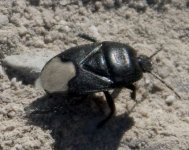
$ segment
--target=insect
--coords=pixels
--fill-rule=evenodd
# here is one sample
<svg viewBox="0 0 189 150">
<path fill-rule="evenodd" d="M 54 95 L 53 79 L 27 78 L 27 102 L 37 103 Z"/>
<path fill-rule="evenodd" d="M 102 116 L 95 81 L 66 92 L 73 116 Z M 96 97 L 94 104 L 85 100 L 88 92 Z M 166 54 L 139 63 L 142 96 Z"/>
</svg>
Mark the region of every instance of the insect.
<svg viewBox="0 0 189 150">
<path fill-rule="evenodd" d="M 159 51 L 156 52 L 149 57 L 144 55 L 140 55 L 138 56 L 136 52 L 133 48 L 126 44 L 115 42 L 107 41 L 101 42 L 97 42 L 95 39 L 84 34 L 80 34 L 80 37 L 92 41 L 94 43 L 73 47 L 61 53 L 54 57 L 49 61 L 45 65 L 41 72 L 40 78 L 42 86 L 47 93 L 62 93 L 74 96 L 83 96 L 98 92 L 103 92 L 107 101 L 107 103 L 111 111 L 109 115 L 105 119 L 100 122 L 98 126 L 101 126 L 111 118 L 115 111 L 115 105 L 113 100 L 119 93 L 121 88 L 126 88 L 132 91 L 131 94 L 131 98 L 136 101 L 136 88 L 133 83 L 141 79 L 144 73 L 150 73 L 162 82 L 178 96 L 180 97 L 174 90 L 174 89 L 167 84 L 156 75 L 157 74 L 152 73 L 152 67 L 151 58 L 156 55 Z M 114 89 L 114 97 L 110 94 L 109 90 Z"/>
</svg>

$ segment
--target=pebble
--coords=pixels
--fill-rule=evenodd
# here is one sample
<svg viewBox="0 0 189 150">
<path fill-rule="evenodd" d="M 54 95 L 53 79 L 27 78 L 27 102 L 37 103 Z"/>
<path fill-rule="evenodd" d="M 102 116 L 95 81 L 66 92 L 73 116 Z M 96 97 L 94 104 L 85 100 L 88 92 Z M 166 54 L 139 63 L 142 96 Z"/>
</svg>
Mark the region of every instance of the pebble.
<svg viewBox="0 0 189 150">
<path fill-rule="evenodd" d="M 189 117 L 185 117 L 184 119 L 183 117 L 183 121 L 187 122 L 189 125 Z"/>
<path fill-rule="evenodd" d="M 131 18 L 132 14 L 131 10 L 130 12 L 129 10 L 127 13 L 126 11 L 125 18 L 127 19 Z"/>
<path fill-rule="evenodd" d="M 163 90 L 162 89 L 162 88 L 157 85 L 153 83 L 154 82 L 149 79 L 147 77 L 145 80 L 145 83 L 150 93 L 155 93 Z"/>
<path fill-rule="evenodd" d="M 129 6 L 132 8 L 134 8 L 139 11 L 141 12 L 145 12 L 147 8 L 147 6 L 145 2 L 137 2 L 131 1 L 133 2 L 130 2 Z"/>
<path fill-rule="evenodd" d="M 61 39 L 61 35 L 58 31 L 54 30 L 56 31 L 52 31 L 48 33 L 50 34 L 46 35 L 50 37 L 50 40 L 53 40 L 51 42 L 56 40 Z"/>
<path fill-rule="evenodd" d="M 95 4 L 95 10 L 97 11 L 102 10 L 103 6 L 102 8 L 102 3 L 100 1 L 96 1 Z"/>
<path fill-rule="evenodd" d="M 164 79 L 170 75 L 173 71 L 171 67 L 162 67 L 158 68 L 158 75 L 162 78 Z"/>
<path fill-rule="evenodd" d="M 33 37 L 33 41 L 29 44 L 37 48 L 41 48 L 45 47 L 44 42 L 41 38 L 35 37 Z"/>
<path fill-rule="evenodd" d="M 12 110 L 8 112 L 7 115 L 10 119 L 11 118 L 15 117 L 16 113 L 14 110 Z"/>
<path fill-rule="evenodd" d="M 91 34 L 92 35 L 96 38 L 98 39 L 99 35 L 99 34 L 98 30 L 96 26 L 93 25 L 89 27 L 89 31 Z"/>
<path fill-rule="evenodd" d="M 137 7 L 138 10 L 141 11 L 145 12 L 147 8 L 147 5 L 145 3 L 141 2 L 140 2 Z"/>
<path fill-rule="evenodd" d="M 20 14 L 13 14 L 10 20 L 11 23 L 18 27 L 20 27 L 22 23 L 20 22 L 20 18 L 21 18 Z"/>
<path fill-rule="evenodd" d="M 12 78 L 11 81 L 11 86 L 15 86 L 16 88 L 16 82 L 17 82 L 16 78 Z"/>
<path fill-rule="evenodd" d="M 1 114 L 5 115 L 6 113 L 6 111 L 4 109 L 0 108 L 0 114 Z"/>
<path fill-rule="evenodd" d="M 53 40 L 51 36 L 49 35 L 48 35 L 44 37 L 44 41 L 45 43 L 49 43 L 53 42 Z"/>
<path fill-rule="evenodd" d="M 44 24 L 43 25 L 43 20 L 41 16 L 37 16 L 36 18 L 35 16 L 35 20 L 36 26 L 43 26 Z"/>
<path fill-rule="evenodd" d="M 176 99 L 174 95 L 169 95 L 166 99 L 165 101 L 168 106 L 172 105 L 173 103 Z"/>
<path fill-rule="evenodd" d="M 17 79 L 15 77 L 11 79 L 11 86 L 15 88 L 16 89 L 23 88 L 22 85 L 22 81 L 17 81 Z"/>
<path fill-rule="evenodd" d="M 16 144 L 15 146 L 10 149 L 11 150 L 23 150 L 23 146 L 20 144 Z"/>
<path fill-rule="evenodd" d="M 0 66 L 0 78 L 3 76 L 5 76 L 5 73 L 1 65 Z"/>
<path fill-rule="evenodd" d="M 0 27 L 2 27 L 8 24 L 9 22 L 8 17 L 5 15 L 0 15 Z"/>
<path fill-rule="evenodd" d="M 46 28 L 51 29 L 52 27 L 55 23 L 54 16 L 52 12 L 47 10 L 43 10 L 43 20 L 45 24 L 45 26 Z"/>
<path fill-rule="evenodd" d="M 20 36 L 24 36 L 28 33 L 27 29 L 23 26 L 22 25 L 19 29 L 18 27 L 18 31 Z"/>
<path fill-rule="evenodd" d="M 6 127 L 4 131 L 12 131 L 16 128 L 13 126 L 10 126 Z"/>
<path fill-rule="evenodd" d="M 70 32 L 71 31 L 70 27 L 66 25 L 64 28 L 66 32 Z"/>
<path fill-rule="evenodd" d="M 105 7 L 109 8 L 113 8 L 114 6 L 114 1 L 112 0 L 104 0 L 103 3 Z"/>
</svg>

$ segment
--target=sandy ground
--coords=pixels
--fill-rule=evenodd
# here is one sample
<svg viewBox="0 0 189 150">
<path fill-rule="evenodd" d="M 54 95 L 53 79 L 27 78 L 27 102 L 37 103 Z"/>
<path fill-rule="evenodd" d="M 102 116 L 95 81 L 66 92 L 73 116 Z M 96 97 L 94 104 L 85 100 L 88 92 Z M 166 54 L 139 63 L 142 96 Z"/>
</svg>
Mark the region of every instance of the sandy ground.
<svg viewBox="0 0 189 150">
<path fill-rule="evenodd" d="M 30 150 L 34 149 L 47 150 L 55 149 L 60 150 L 134 150 L 142 149 L 147 150 L 189 150 L 189 73 L 189 1 L 185 0 L 119 0 L 115 1 L 111 0 L 94 1 L 90 0 L 77 0 L 73 1 L 65 0 L 60 1 L 42 0 L 10 0 L 8 1 L 0 0 L 0 59 L 4 56 L 15 54 L 21 54 L 27 51 L 35 52 L 49 50 L 57 53 L 61 52 L 70 47 L 89 42 L 77 37 L 77 33 L 87 33 L 95 37 L 99 40 L 108 40 L 127 43 L 136 49 L 139 54 L 145 54 L 149 56 L 158 49 L 163 49 L 158 55 L 153 58 L 154 70 L 160 77 L 168 83 L 181 95 L 181 99 L 177 98 L 172 91 L 165 87 L 162 83 L 155 79 L 150 74 L 145 74 L 142 80 L 137 83 L 138 90 L 137 95 L 137 100 L 141 102 L 131 111 L 132 107 L 135 103 L 129 98 L 130 90 L 123 89 L 119 97 L 115 100 L 117 111 L 115 115 L 105 126 L 100 129 L 95 129 L 98 122 L 107 116 L 109 110 L 105 101 L 99 98 L 89 98 L 77 106 L 73 101 L 60 96 L 51 97 L 45 96 L 44 92 L 36 89 L 31 85 L 24 85 L 14 79 L 10 80 L 0 69 L 0 143 L 0 149 L 5 150 Z M 40 110 L 52 110 L 48 112 L 39 114 L 31 114 Z"/>
</svg>

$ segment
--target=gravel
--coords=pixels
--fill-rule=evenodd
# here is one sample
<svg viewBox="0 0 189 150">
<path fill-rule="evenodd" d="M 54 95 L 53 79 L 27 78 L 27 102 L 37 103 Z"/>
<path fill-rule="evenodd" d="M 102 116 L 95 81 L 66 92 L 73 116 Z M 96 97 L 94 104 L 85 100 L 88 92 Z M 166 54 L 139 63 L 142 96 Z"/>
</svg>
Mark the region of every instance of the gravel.
<svg viewBox="0 0 189 150">
<path fill-rule="evenodd" d="M 37 149 L 44 150 L 61 149 L 80 150 L 86 149 L 91 150 L 105 149 L 114 150 L 131 150 L 135 149 L 148 150 L 165 150 L 169 149 L 182 150 L 189 150 L 189 100 L 189 79 L 188 75 L 189 71 L 189 63 L 188 59 L 189 53 L 189 37 L 188 0 L 104 0 L 100 1 L 84 0 L 80 1 L 60 0 L 53 1 L 49 0 L 10 0 L 8 1 L 0 1 L 0 58 L 1 62 L 0 67 L 0 123 L 0 149 L 7 150 L 32 150 Z M 105 101 L 101 98 L 91 98 L 78 105 L 74 105 L 75 101 L 62 96 L 56 96 L 50 97 L 42 90 L 36 89 L 32 84 L 24 84 L 24 78 L 31 75 L 31 70 L 38 70 L 38 73 L 47 60 L 43 58 L 46 54 L 49 58 L 71 47 L 90 42 L 78 38 L 77 33 L 86 33 L 95 37 L 100 41 L 110 40 L 129 44 L 137 50 L 138 54 L 145 54 L 149 56 L 161 47 L 162 51 L 152 59 L 154 71 L 160 76 L 180 94 L 182 98 L 178 99 L 173 92 L 166 88 L 162 83 L 155 79 L 149 74 L 145 74 L 143 78 L 137 84 L 137 106 L 130 98 L 130 90 L 123 89 L 119 96 L 115 99 L 116 107 L 116 113 L 108 123 L 102 128 L 98 130 L 96 128 L 97 123 L 105 118 L 109 110 Z M 2 70 L 3 58 L 10 67 L 18 69 L 18 74 L 25 72 L 21 78 L 17 78 L 16 71 L 12 72 L 12 78 L 6 71 L 6 75 Z"/>
</svg>

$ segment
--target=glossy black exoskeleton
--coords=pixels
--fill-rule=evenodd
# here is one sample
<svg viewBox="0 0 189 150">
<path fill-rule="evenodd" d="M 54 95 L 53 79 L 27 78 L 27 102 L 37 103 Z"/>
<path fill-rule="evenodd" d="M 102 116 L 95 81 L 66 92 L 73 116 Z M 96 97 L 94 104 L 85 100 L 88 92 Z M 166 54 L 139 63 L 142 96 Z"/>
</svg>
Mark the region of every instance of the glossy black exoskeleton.
<svg viewBox="0 0 189 150">
<path fill-rule="evenodd" d="M 51 93 L 66 93 L 71 95 L 80 96 L 98 92 L 104 92 L 106 99 L 111 111 L 108 117 L 101 122 L 100 122 L 99 126 L 103 125 L 115 112 L 115 106 L 112 95 L 108 91 L 114 89 L 128 88 L 132 91 L 131 98 L 135 100 L 136 96 L 136 89 L 133 83 L 141 79 L 144 72 L 151 72 L 152 69 L 151 58 L 144 55 L 137 55 L 136 51 L 131 47 L 126 44 L 115 42 L 105 41 L 103 42 L 97 42 L 90 44 L 83 45 L 71 48 L 59 54 L 53 58 L 46 64 L 41 73 L 41 82 L 43 87 L 46 92 Z"/>
</svg>

